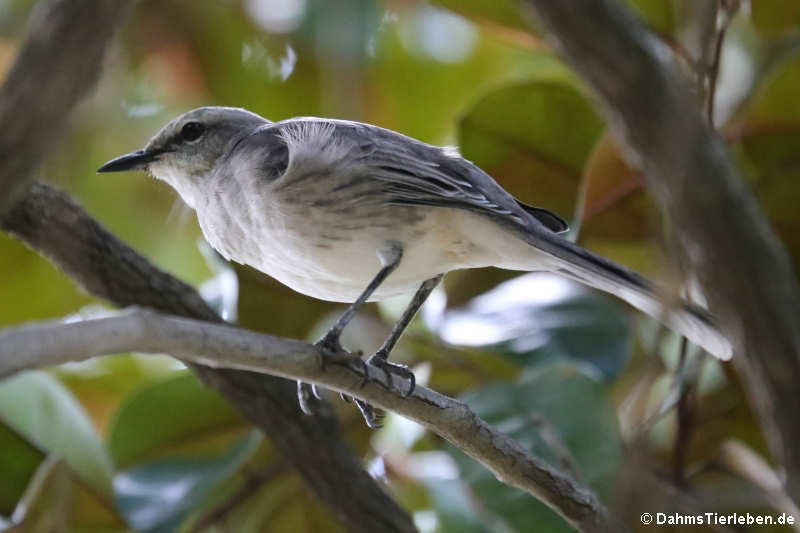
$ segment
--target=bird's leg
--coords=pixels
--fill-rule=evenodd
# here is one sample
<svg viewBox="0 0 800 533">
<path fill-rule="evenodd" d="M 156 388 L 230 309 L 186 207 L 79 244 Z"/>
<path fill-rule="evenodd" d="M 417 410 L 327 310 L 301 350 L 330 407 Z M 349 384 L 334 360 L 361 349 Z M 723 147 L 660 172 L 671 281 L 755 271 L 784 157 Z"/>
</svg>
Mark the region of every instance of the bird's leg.
<svg viewBox="0 0 800 533">
<path fill-rule="evenodd" d="M 315 344 L 333 354 L 344 352 L 340 342 L 341 334 L 360 308 L 383 282 L 399 265 L 402 257 L 402 248 L 399 243 L 390 242 L 385 250 L 381 250 L 378 254 L 383 266 L 361 294 L 345 311 L 323 337 Z"/>
<path fill-rule="evenodd" d="M 361 307 L 388 276 L 397 268 L 402 258 L 402 246 L 396 242 L 388 242 L 385 248 L 378 251 L 378 256 L 383 266 L 355 301 L 351 304 L 328 331 L 315 345 L 323 349 L 327 357 L 339 361 L 343 360 L 339 356 L 345 352 L 341 345 L 340 338 L 343 331 Z M 314 386 L 298 381 L 298 400 L 302 411 L 307 414 L 313 414 L 314 410 L 312 403 L 320 397 Z M 358 405 L 368 425 L 373 428 L 378 418 L 371 406 Z M 350 361 L 357 361 L 365 377 L 368 375 L 365 363 L 359 358 L 351 358 L 344 359 Z"/>
<path fill-rule="evenodd" d="M 385 372 L 390 388 L 393 384 L 392 374 L 396 374 L 409 380 L 410 384 L 404 396 L 410 395 L 415 387 L 415 376 L 408 366 L 389 362 L 388 358 L 392 350 L 418 311 L 427 299 L 430 294 L 442 279 L 443 273 L 423 282 L 404 311 L 399 320 L 395 323 L 389 336 L 378 351 L 367 360 L 367 365 L 371 364 L 380 368 Z M 380 428 L 383 414 L 375 412 L 373 406 L 361 400 L 352 399 L 360 411 L 367 425 L 371 428 Z M 368 379 L 368 375 L 365 371 L 364 385 Z M 346 396 L 342 398 L 348 400 Z"/>
<path fill-rule="evenodd" d="M 372 364 L 382 369 L 386 373 L 390 387 L 392 383 L 392 374 L 396 374 L 409 379 L 409 387 L 404 396 L 410 395 L 415 387 L 415 376 L 406 365 L 388 362 L 388 357 L 396 344 L 418 311 L 427 299 L 430 294 L 442 279 L 444 274 L 440 274 L 423 282 L 413 297 L 400 318 L 394 325 L 390 334 L 381 347 L 367 361 L 367 365 Z"/>
</svg>

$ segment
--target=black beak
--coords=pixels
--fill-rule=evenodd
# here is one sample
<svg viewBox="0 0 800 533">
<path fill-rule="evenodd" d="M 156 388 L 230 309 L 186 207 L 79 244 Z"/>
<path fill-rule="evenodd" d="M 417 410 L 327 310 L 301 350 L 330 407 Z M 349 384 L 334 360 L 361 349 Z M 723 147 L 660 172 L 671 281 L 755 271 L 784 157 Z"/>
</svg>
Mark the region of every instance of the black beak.
<svg viewBox="0 0 800 533">
<path fill-rule="evenodd" d="M 97 172 L 101 173 L 108 172 L 116 172 L 134 170 L 145 170 L 147 164 L 157 159 L 160 152 L 148 152 L 144 150 L 140 150 L 113 159 L 100 167 Z"/>
</svg>

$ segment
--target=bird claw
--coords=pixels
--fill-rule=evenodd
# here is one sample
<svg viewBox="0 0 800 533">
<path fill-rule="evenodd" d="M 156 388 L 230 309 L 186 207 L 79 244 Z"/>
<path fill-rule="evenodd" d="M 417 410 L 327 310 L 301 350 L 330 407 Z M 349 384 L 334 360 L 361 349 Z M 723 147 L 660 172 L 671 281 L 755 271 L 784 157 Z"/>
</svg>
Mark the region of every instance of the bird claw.
<svg viewBox="0 0 800 533">
<path fill-rule="evenodd" d="M 319 412 L 319 403 L 322 399 L 315 385 L 297 381 L 297 389 L 298 403 L 303 413 L 312 416 Z"/>
<path fill-rule="evenodd" d="M 385 373 L 388 383 L 390 389 L 394 388 L 394 376 L 398 376 L 409 380 L 409 388 L 405 391 L 398 390 L 404 398 L 411 395 L 415 389 L 416 382 L 414 373 L 405 365 L 388 362 L 385 355 L 380 352 L 378 352 L 365 362 L 361 361 L 363 376 L 360 386 L 365 386 L 371 379 L 368 372 L 368 366 L 373 365 L 379 368 Z M 373 429 L 377 429 L 382 427 L 382 421 L 385 415 L 376 411 L 374 407 L 368 403 L 342 394 L 342 399 L 347 402 L 353 401 L 361 413 L 367 426 Z"/>
<path fill-rule="evenodd" d="M 354 352 L 349 352 L 342 346 L 337 337 L 326 335 L 314 344 L 322 352 L 321 367 L 324 372 L 328 362 L 336 364 L 346 364 L 357 361 L 364 363 L 361 359 L 363 352 L 359 350 Z"/>
<path fill-rule="evenodd" d="M 362 352 L 347 352 L 341 345 L 337 336 L 327 334 L 315 344 L 323 353 L 322 368 L 324 372 L 326 363 L 345 364 L 362 375 L 361 388 L 371 380 L 368 369 L 370 365 L 380 368 L 386 376 L 389 389 L 394 389 L 394 376 L 409 380 L 408 390 L 404 391 L 397 389 L 404 398 L 411 395 L 415 389 L 416 382 L 414 373 L 405 365 L 392 363 L 387 360 L 388 354 L 378 351 L 365 362 L 361 358 Z M 373 406 L 366 402 L 340 393 L 342 400 L 348 403 L 353 402 L 359 410 L 368 428 L 377 429 L 382 427 L 382 422 L 385 416 L 382 412 L 377 412 Z M 298 397 L 301 409 L 307 414 L 314 414 L 313 398 L 319 398 L 316 388 L 312 385 L 298 383 Z"/>
<path fill-rule="evenodd" d="M 368 403 L 357 399 L 352 399 L 359 410 L 367 426 L 372 429 L 380 429 L 383 425 L 384 413 L 376 411 L 374 407 Z"/>
<path fill-rule="evenodd" d="M 415 374 L 405 365 L 390 362 L 379 352 L 367 360 L 366 364 L 375 366 L 381 369 L 386 375 L 388 383 L 390 389 L 394 388 L 394 376 L 397 376 L 409 380 L 409 388 L 404 392 L 396 389 L 405 398 L 409 397 L 414 392 L 416 385 Z M 366 378 L 362 384 L 362 387 L 368 380 L 368 374 L 365 374 Z"/>
</svg>

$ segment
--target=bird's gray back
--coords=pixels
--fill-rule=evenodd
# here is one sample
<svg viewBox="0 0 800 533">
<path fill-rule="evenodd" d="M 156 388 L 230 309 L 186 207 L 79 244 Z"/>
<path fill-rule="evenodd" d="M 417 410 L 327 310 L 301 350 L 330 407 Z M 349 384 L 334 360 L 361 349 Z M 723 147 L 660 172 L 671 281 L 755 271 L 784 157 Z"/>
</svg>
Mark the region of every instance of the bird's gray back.
<svg viewBox="0 0 800 533">
<path fill-rule="evenodd" d="M 304 181 L 319 175 L 322 168 L 338 175 L 338 179 L 329 183 L 327 199 L 331 203 L 349 199 L 382 205 L 400 205 L 442 207 L 465 209 L 494 218 L 496 222 L 527 232 L 551 231 L 558 232 L 567 229 L 566 223 L 558 216 L 546 210 L 525 205 L 514 198 L 481 169 L 452 150 L 431 145 L 387 129 L 359 122 L 305 117 L 291 119 L 263 126 L 242 141 L 237 149 L 261 153 L 265 175 L 279 179 L 293 160 L 302 168 L 281 185 L 288 189 L 308 186 Z"/>
</svg>

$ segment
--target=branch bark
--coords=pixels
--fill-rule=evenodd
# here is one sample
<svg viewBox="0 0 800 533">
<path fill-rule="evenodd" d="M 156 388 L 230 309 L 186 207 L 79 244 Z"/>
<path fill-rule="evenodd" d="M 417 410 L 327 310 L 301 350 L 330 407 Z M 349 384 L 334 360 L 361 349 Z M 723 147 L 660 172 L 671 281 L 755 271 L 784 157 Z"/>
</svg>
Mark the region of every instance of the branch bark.
<svg viewBox="0 0 800 533">
<path fill-rule="evenodd" d="M 705 122 L 690 91 L 667 46 L 646 29 L 642 22 L 613 0 L 519 0 L 533 11 L 572 67 L 592 89 L 617 137 L 623 141 L 627 161 L 643 170 L 648 185 L 677 235 L 682 262 L 696 275 L 722 328 L 739 349 L 733 361 L 744 381 L 774 456 L 786 468 L 788 491 L 796 501 L 800 499 L 800 427 L 797 416 L 800 400 L 796 390 L 800 379 L 800 328 L 796 327 L 800 309 L 800 292 L 793 267 L 781 244 L 729 158 L 723 141 Z"/>
<path fill-rule="evenodd" d="M 119 24 L 133 2 L 129 0 L 51 0 L 38 3 L 30 19 L 29 36 L 8 73 L 0 90 L 0 189 L 0 213 L 4 213 L 24 191 L 26 185 L 42 159 L 64 132 L 73 108 L 94 86 L 101 72 L 105 51 Z"/>
<path fill-rule="evenodd" d="M 221 320 L 191 287 L 156 268 L 98 224 L 64 194 L 47 187 L 29 182 L 34 171 L 64 132 L 73 108 L 93 87 L 101 72 L 106 48 L 133 0 L 45 0 L 38 4 L 30 22 L 29 33 L 0 91 L 0 225 L 46 256 L 92 294 L 121 306 L 140 304 L 170 313 L 213 321 Z M 265 432 L 311 488 L 350 531 L 369 533 L 376 531 L 416 532 L 411 517 L 382 490 L 342 440 L 333 413 L 311 419 L 298 410 L 294 384 L 277 378 L 239 371 L 215 370 L 194 365 L 194 373 L 225 396 Z"/>
<path fill-rule="evenodd" d="M 321 365 L 322 353 L 314 346 L 300 341 L 275 337 L 229 326 L 165 315 L 140 309 L 115 316 L 72 323 L 54 322 L 32 324 L 0 332 L 0 376 L 26 369 L 83 360 L 93 356 L 130 351 L 171 354 L 183 360 L 208 367 L 225 368 L 267 373 L 291 379 L 299 379 L 362 399 L 381 408 L 394 411 L 425 426 L 440 435 L 487 467 L 503 482 L 525 491 L 546 503 L 581 532 L 624 532 L 624 526 L 614 521 L 592 491 L 533 455 L 515 441 L 492 428 L 465 404 L 419 385 L 408 398 L 391 390 L 382 371 L 369 366 L 370 380 L 362 387 L 362 375 L 343 365 L 333 364 Z"/>
</svg>

